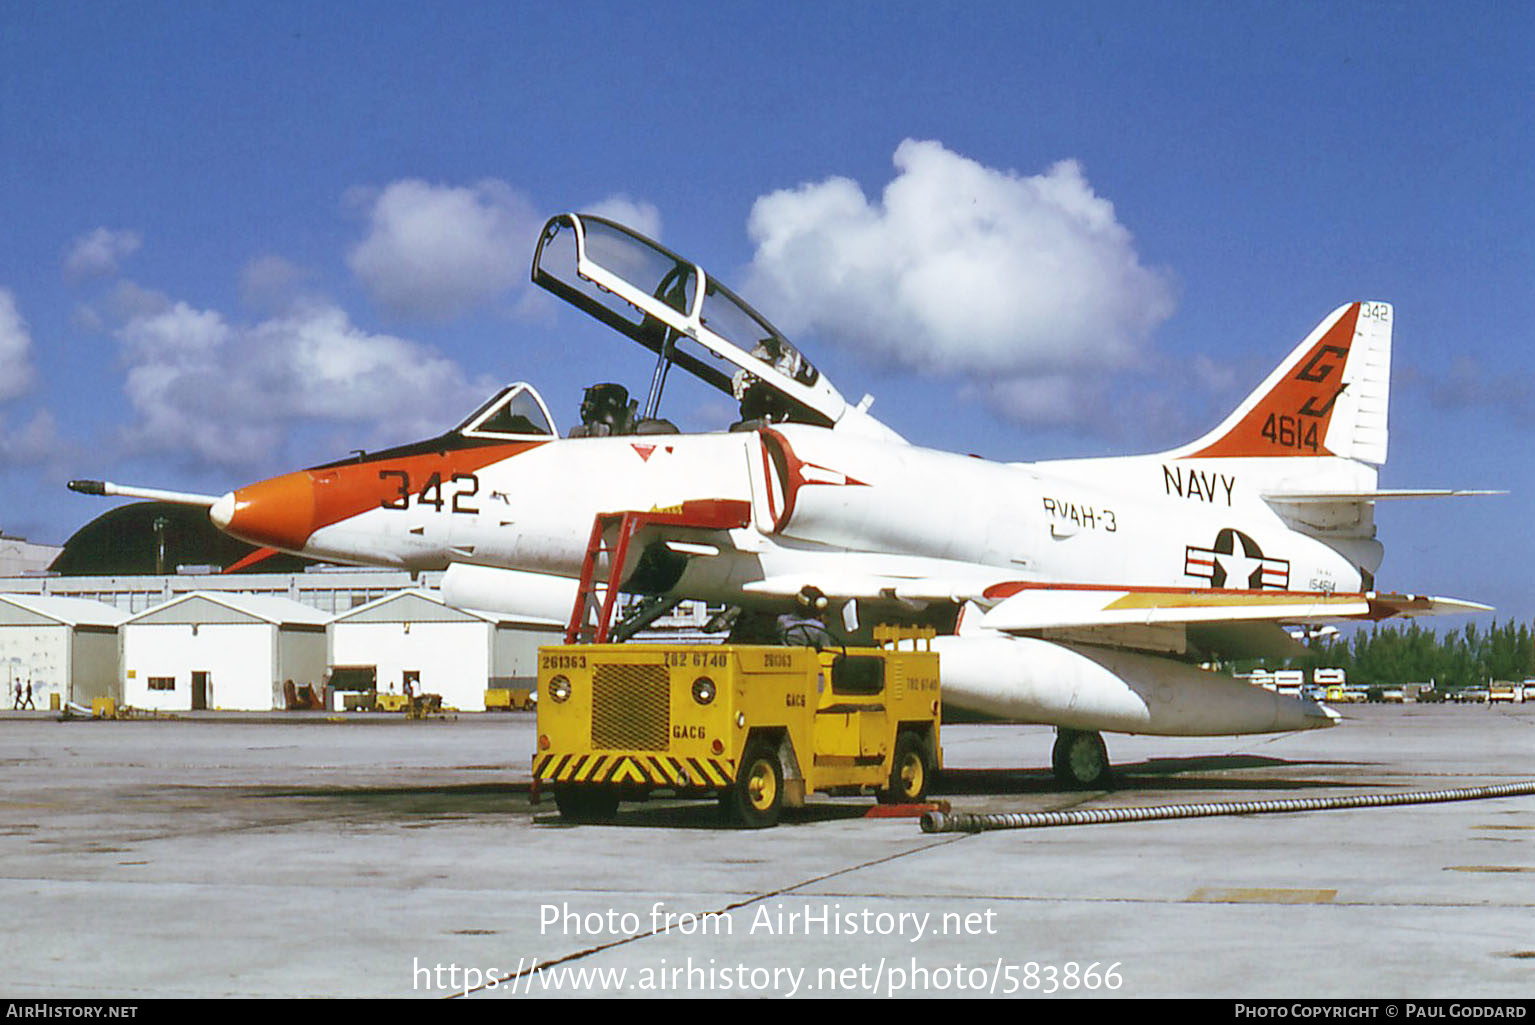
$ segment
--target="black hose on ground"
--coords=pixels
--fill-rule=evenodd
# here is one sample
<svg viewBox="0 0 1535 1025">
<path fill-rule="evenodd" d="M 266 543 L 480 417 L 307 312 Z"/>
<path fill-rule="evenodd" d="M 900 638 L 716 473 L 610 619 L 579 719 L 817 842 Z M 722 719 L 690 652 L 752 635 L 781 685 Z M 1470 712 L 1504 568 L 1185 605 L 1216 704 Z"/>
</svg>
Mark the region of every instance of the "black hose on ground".
<svg viewBox="0 0 1535 1025">
<path fill-rule="evenodd" d="M 1535 780 L 1516 783 L 1450 790 L 1243 802 L 1221 802 L 1198 804 L 995 814 L 930 811 L 921 816 L 921 828 L 924 833 L 961 832 L 1146 821 L 1236 815 L 1299 812 L 1438 803 L 1530 795 L 1535 793 Z"/>
</svg>

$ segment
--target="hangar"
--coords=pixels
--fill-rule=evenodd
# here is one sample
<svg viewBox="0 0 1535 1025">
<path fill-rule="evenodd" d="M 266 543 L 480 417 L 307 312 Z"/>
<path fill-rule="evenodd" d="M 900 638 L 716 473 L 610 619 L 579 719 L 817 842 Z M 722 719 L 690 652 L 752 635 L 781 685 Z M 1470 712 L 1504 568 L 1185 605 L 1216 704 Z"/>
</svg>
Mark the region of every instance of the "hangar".
<svg viewBox="0 0 1535 1025">
<path fill-rule="evenodd" d="M 43 595 L 0 594 L 0 666 L 4 667 L 6 690 L 4 707 L 11 707 L 17 684 L 31 685 L 34 707 L 43 709 L 71 702 L 88 706 L 94 697 L 118 697 L 118 628 L 128 615 L 104 603 L 84 599 Z"/>
<path fill-rule="evenodd" d="M 107 510 L 74 533 L 46 566 L 51 573 L 67 577 L 99 575 L 140 576 L 174 574 L 183 566 L 230 568 L 251 563 L 257 549 L 217 531 L 203 510 L 167 502 L 140 502 Z M 265 572 L 293 572 L 313 564 L 313 560 L 279 553 L 260 553 L 263 557 L 256 564 Z"/>
<path fill-rule="evenodd" d="M 485 711 L 485 691 L 488 687 L 531 688 L 536 684 L 538 645 L 559 643 L 563 632 L 554 626 L 516 622 L 489 614 L 450 607 L 436 594 L 415 588 L 383 597 L 336 616 L 330 627 L 330 663 L 336 689 L 376 689 L 382 693 L 399 693 L 408 679 L 414 693 L 439 693 L 446 705 L 466 711 Z"/>
<path fill-rule="evenodd" d="M 320 685 L 326 670 L 326 614 L 288 598 L 200 591 L 190 593 L 126 619 L 121 628 L 122 700 L 135 707 L 168 711 L 209 709 L 266 710 L 283 707 L 283 683 L 289 679 L 298 684 Z"/>
<path fill-rule="evenodd" d="M 62 551 L 60 547 L 32 543 L 22 538 L 9 536 L 0 529 L 0 578 L 45 572 Z"/>
</svg>

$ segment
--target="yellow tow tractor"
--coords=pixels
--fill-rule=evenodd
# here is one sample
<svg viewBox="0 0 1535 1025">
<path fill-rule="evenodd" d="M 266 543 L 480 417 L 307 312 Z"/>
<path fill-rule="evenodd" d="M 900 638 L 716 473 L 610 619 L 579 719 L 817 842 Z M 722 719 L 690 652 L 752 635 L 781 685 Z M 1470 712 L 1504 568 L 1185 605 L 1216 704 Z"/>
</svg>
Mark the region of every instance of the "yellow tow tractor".
<svg viewBox="0 0 1535 1025">
<path fill-rule="evenodd" d="M 809 792 L 874 790 L 885 802 L 920 802 L 941 762 L 938 653 L 931 651 L 932 629 L 875 628 L 873 647 L 610 643 L 617 588 L 597 581 L 600 568 L 625 567 L 634 540 L 745 526 L 751 512 L 745 502 L 704 499 L 672 508 L 597 514 L 563 644 L 539 649 L 537 749 L 533 758 L 534 790 L 551 789 L 562 817 L 580 822 L 611 819 L 622 799 L 642 799 L 661 789 L 683 796 L 716 796 L 728 818 L 752 828 L 774 825 L 784 805 L 798 806 Z"/>
<path fill-rule="evenodd" d="M 933 630 L 876 629 L 876 648 L 815 648 L 730 644 L 573 644 L 540 648 L 538 748 L 532 763 L 536 787 L 551 789 L 562 817 L 578 822 L 612 819 L 621 800 L 642 799 L 661 789 L 683 796 L 717 796 L 727 818 L 751 828 L 775 825 L 784 806 L 799 806 L 809 792 L 875 792 L 881 802 L 908 803 L 923 801 L 933 774 L 941 765 L 938 655 L 929 649 Z"/>
</svg>

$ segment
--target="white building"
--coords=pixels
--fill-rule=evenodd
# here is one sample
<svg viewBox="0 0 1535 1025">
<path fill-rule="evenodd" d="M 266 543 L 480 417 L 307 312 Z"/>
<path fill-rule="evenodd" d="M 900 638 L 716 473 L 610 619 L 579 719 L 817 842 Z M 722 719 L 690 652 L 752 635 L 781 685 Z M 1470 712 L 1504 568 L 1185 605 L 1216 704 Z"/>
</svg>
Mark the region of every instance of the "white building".
<svg viewBox="0 0 1535 1025">
<path fill-rule="evenodd" d="M 142 612 L 125 621 L 121 628 L 122 700 L 130 706 L 162 710 L 226 709 L 267 710 L 284 707 L 284 681 L 320 686 L 326 671 L 326 613 L 287 598 L 196 591 Z"/>
<path fill-rule="evenodd" d="M 71 701 L 88 707 L 94 697 L 118 697 L 118 627 L 128 616 L 109 605 L 83 599 L 32 595 L 0 594 L 0 676 L 6 686 L 2 707 L 13 708 L 17 684 L 31 687 L 33 708 L 48 709 L 55 695 L 60 706 Z"/>
<path fill-rule="evenodd" d="M 338 685 L 344 680 L 356 686 L 370 677 L 379 693 L 400 693 L 408 677 L 414 693 L 438 693 L 445 705 L 467 711 L 484 711 L 484 691 L 489 687 L 532 687 L 536 682 L 538 645 L 562 643 L 562 630 L 556 627 L 518 623 L 446 605 L 437 594 L 420 590 L 408 590 L 373 601 L 337 616 L 330 624 L 330 665 Z"/>
<path fill-rule="evenodd" d="M 193 592 L 239 593 L 289 598 L 329 614 L 343 612 L 385 595 L 416 586 L 434 589 L 444 574 L 438 571 L 415 574 L 401 570 L 326 567 L 298 573 L 274 574 L 250 573 L 226 574 L 181 573 L 161 576 L 24 576 L 0 580 L 0 591 L 18 594 L 36 594 L 85 598 L 113 605 L 131 615 Z"/>
<path fill-rule="evenodd" d="M 0 531 L 0 577 L 9 577 L 43 573 L 62 551 L 62 547 L 32 543 L 23 539 L 9 536 Z"/>
</svg>

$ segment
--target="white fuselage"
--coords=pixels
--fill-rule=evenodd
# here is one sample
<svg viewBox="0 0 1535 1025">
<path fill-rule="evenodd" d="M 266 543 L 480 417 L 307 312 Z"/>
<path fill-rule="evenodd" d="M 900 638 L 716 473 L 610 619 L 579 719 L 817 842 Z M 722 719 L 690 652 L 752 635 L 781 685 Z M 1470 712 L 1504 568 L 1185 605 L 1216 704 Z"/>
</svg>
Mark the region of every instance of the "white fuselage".
<svg viewBox="0 0 1535 1025">
<path fill-rule="evenodd" d="M 1003 464 L 915 447 L 872 442 L 805 425 L 787 425 L 765 432 L 609 437 L 549 441 L 478 469 L 429 492 L 376 507 L 314 530 L 301 552 L 322 558 L 436 569 L 455 562 L 571 577 L 579 575 L 596 513 L 670 508 L 689 500 L 722 499 L 751 502 L 752 524 L 733 530 L 718 555 L 689 559 L 687 594 L 732 602 L 754 581 L 809 571 L 835 577 L 834 565 L 865 575 L 946 568 L 952 576 L 1143 586 L 1222 586 L 1235 589 L 1358 590 L 1370 565 L 1368 546 L 1354 561 L 1336 547 L 1290 528 L 1236 473 L 1200 467 L 1197 460 L 1154 466 L 1154 476 L 1129 459 L 1116 473 L 1083 474 L 1077 464 Z"/>
</svg>

